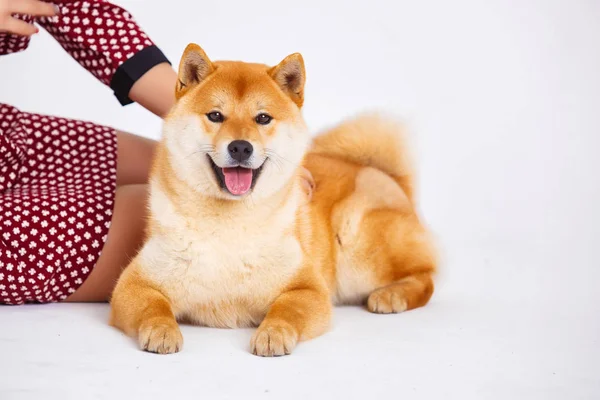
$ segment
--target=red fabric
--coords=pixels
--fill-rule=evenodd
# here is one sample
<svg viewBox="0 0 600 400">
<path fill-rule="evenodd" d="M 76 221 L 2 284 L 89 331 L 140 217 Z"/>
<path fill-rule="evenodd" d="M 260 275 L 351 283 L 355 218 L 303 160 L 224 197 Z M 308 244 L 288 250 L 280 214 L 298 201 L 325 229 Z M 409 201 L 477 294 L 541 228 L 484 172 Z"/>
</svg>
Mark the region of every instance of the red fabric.
<svg viewBox="0 0 600 400">
<path fill-rule="evenodd" d="M 29 302 L 47 303 L 63 300 L 76 291 L 94 268 L 107 237 L 112 214 L 116 184 L 117 139 L 114 129 L 86 122 L 27 113 L 0 102 L 0 304 L 21 304 Z M 61 16 L 47 18 L 17 17 L 25 21 L 38 24 L 48 31 L 73 58 L 105 85 L 109 85 L 118 67 L 143 49 L 154 45 L 125 10 L 104 0 L 88 1 L 55 1 L 60 7 Z M 28 47 L 29 39 L 0 32 L 0 55 L 22 51 Z"/>
<path fill-rule="evenodd" d="M 61 15 L 53 17 L 33 18 L 29 16 L 16 16 L 29 23 L 37 23 L 51 34 L 58 42 L 79 64 L 85 68 L 103 83 L 109 85 L 113 75 L 118 67 L 125 61 L 141 50 L 154 44 L 136 23 L 128 12 L 120 7 L 104 0 L 94 1 L 51 1 L 59 6 Z M 18 52 L 26 49 L 30 41 L 29 38 L 4 33 L 0 33 L 0 55 Z"/>
<path fill-rule="evenodd" d="M 2 190 L 0 197 L 0 303 L 17 304 L 28 302 L 52 302 L 65 299 L 81 285 L 93 268 L 106 240 L 111 221 L 116 183 L 116 135 L 113 129 L 85 122 L 21 112 L 12 106 L 0 104 L 0 138 L 12 146 L 0 145 L 0 183 Z M 9 151 L 18 156 L 6 158 Z"/>
</svg>

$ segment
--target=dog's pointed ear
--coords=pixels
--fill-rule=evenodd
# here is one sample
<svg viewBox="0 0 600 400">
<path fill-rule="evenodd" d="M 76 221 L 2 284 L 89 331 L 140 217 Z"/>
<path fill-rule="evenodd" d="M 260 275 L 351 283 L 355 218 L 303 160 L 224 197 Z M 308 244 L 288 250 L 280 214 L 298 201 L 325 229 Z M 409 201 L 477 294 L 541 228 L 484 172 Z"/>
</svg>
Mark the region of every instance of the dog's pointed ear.
<svg viewBox="0 0 600 400">
<path fill-rule="evenodd" d="M 182 97 L 188 90 L 197 85 L 213 72 L 215 68 L 201 47 L 191 42 L 185 49 L 179 65 L 178 78 L 176 86 L 176 98 L 178 99 Z"/>
<path fill-rule="evenodd" d="M 288 56 L 276 66 L 269 69 L 268 73 L 285 93 L 295 102 L 298 107 L 302 107 L 304 99 L 304 89 L 306 77 L 304 62 L 302 55 L 298 53 L 295 53 Z"/>
</svg>

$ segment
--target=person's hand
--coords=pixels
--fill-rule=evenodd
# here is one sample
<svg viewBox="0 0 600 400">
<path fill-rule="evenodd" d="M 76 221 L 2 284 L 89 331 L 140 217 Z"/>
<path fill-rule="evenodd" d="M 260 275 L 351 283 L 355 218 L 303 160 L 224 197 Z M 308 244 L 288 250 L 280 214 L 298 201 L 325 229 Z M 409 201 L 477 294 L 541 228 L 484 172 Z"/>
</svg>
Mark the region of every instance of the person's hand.
<svg viewBox="0 0 600 400">
<path fill-rule="evenodd" d="M 300 175 L 302 187 L 305 192 L 307 195 L 307 200 L 309 201 L 312 199 L 312 195 L 315 188 L 315 183 L 312 175 L 309 170 L 304 167 L 300 167 Z"/>
<path fill-rule="evenodd" d="M 12 14 L 30 15 L 35 17 L 42 16 L 53 16 L 58 15 L 58 8 L 52 4 L 37 0 L 0 0 L 0 32 L 9 32 L 7 33 L 23 36 L 30 36 L 38 32 L 38 28 L 33 25 L 15 18 Z"/>
</svg>

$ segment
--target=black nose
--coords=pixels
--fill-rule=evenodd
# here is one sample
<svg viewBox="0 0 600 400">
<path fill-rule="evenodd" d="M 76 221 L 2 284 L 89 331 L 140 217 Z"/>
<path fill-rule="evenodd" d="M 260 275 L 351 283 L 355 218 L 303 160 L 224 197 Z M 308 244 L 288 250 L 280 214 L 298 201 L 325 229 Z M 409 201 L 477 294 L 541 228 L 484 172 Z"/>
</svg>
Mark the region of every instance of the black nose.
<svg viewBox="0 0 600 400">
<path fill-rule="evenodd" d="M 240 140 L 235 140 L 228 145 L 228 151 L 231 157 L 239 162 L 243 162 L 249 159 L 252 154 L 253 150 L 253 146 L 248 141 Z"/>
</svg>

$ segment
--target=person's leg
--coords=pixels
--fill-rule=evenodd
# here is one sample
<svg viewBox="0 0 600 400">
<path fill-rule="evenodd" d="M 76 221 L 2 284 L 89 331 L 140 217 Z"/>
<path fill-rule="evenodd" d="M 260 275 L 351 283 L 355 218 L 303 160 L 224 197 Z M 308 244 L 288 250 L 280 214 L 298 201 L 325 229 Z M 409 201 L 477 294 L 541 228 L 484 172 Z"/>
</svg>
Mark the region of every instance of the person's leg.
<svg viewBox="0 0 600 400">
<path fill-rule="evenodd" d="M 80 287 L 65 301 L 72 302 L 104 302 L 108 300 L 121 273 L 135 255 L 142 244 L 147 214 L 146 210 L 148 189 L 144 183 L 137 185 L 127 185 L 117 188 L 115 196 L 115 203 L 110 230 L 99 259 L 88 277 Z"/>
<path fill-rule="evenodd" d="M 147 183 L 148 177 L 153 155 L 157 142 L 153 140 L 121 131 L 117 131 L 117 187 L 124 185 L 134 184 Z"/>
<path fill-rule="evenodd" d="M 109 233 L 100 257 L 89 276 L 78 290 L 67 299 L 68 302 L 103 302 L 108 300 L 121 273 L 135 255 L 142 244 L 147 215 L 148 175 L 156 142 L 142 137 L 123 132 L 117 130 L 117 187 L 115 195 L 115 203 Z"/>
</svg>

